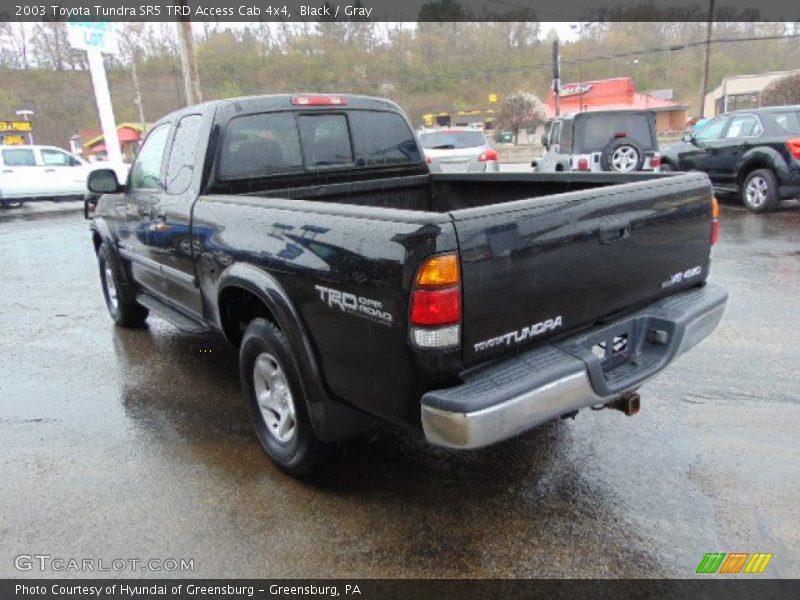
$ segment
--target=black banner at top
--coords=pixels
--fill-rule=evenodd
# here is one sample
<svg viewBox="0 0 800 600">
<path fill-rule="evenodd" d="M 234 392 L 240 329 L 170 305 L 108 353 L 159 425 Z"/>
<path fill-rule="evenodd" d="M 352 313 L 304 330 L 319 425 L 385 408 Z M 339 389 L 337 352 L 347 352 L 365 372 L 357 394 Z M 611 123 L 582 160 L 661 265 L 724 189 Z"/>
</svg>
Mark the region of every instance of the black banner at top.
<svg viewBox="0 0 800 600">
<path fill-rule="evenodd" d="M 604 0 L 423 0 L 230 0 L 40 0 L 0 0 L 0 20 L 14 22 L 68 21 L 139 21 L 160 22 L 184 19 L 215 22 L 340 21 L 405 22 L 506 21 L 591 22 L 616 21 L 707 21 L 713 4 L 713 19 L 717 21 L 771 21 L 800 22 L 800 2 L 781 0 L 713 0 Z"/>
</svg>

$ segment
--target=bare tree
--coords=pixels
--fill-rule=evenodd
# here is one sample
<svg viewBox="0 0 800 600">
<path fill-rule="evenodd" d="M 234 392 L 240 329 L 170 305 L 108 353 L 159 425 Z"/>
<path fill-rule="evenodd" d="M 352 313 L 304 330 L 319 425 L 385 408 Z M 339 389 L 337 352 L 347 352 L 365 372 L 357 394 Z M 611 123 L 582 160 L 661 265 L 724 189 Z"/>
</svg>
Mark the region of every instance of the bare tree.
<svg viewBox="0 0 800 600">
<path fill-rule="evenodd" d="M 4 63 L 15 69 L 28 69 L 30 65 L 29 48 L 29 37 L 25 23 L 0 23 L 0 41 L 4 49 L 3 53 Z"/>
<path fill-rule="evenodd" d="M 526 92 L 520 91 L 509 95 L 500 103 L 497 119 L 497 128 L 513 130 L 516 144 L 519 130 L 525 128 L 533 128 L 546 121 L 547 115 L 544 104 L 536 95 Z"/>
<path fill-rule="evenodd" d="M 768 106 L 791 105 L 796 105 L 800 104 L 800 70 L 798 72 L 785 76 L 770 83 L 762 92 L 761 98 L 762 104 Z"/>
</svg>

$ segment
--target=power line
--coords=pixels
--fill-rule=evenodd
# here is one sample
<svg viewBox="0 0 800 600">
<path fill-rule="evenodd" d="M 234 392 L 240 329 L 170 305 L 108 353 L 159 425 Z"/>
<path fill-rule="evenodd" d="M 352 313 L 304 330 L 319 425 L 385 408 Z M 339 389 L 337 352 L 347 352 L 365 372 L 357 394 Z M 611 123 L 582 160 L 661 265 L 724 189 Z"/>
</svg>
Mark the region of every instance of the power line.
<svg viewBox="0 0 800 600">
<path fill-rule="evenodd" d="M 392 79 L 386 78 L 379 81 L 356 81 L 326 82 L 327 85 L 335 86 L 370 87 L 390 83 L 410 81 L 421 81 L 463 79 L 478 76 L 519 72 L 539 68 L 552 68 L 551 62 L 527 63 L 519 65 L 489 67 L 452 73 L 436 73 L 427 75 L 411 74 L 397 76 Z M 580 64 L 639 57 L 664 52 L 682 51 L 704 45 L 706 40 L 700 40 L 658 47 L 654 47 L 590 57 L 583 57 L 575 59 L 562 59 L 562 64 L 576 65 Z M 732 43 L 777 40 L 800 38 L 800 34 L 788 34 L 777 36 L 772 36 L 711 39 L 711 45 Z"/>
</svg>

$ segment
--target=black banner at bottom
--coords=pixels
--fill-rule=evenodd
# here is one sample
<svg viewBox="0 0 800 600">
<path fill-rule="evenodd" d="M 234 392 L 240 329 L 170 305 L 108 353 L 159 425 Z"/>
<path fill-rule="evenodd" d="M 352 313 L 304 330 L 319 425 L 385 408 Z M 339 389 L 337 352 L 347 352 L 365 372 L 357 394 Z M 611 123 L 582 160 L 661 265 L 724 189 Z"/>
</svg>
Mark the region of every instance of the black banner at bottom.
<svg viewBox="0 0 800 600">
<path fill-rule="evenodd" d="M 145 580 L 115 580 L 111 579 L 83 580 L 56 579 L 44 580 L 0 580 L 0 600 L 140 600 L 169 599 L 173 600 L 248 599 L 264 600 L 298 598 L 304 599 L 343 598 L 388 600 L 413 598 L 460 599 L 513 598 L 603 598 L 724 599 L 757 597 L 761 600 L 794 600 L 800 596 L 800 580 L 749 579 L 707 579 L 699 577 L 695 580 L 414 580 L 345 579 L 337 580 L 229 580 L 225 579 L 205 580 L 173 579 Z"/>
</svg>

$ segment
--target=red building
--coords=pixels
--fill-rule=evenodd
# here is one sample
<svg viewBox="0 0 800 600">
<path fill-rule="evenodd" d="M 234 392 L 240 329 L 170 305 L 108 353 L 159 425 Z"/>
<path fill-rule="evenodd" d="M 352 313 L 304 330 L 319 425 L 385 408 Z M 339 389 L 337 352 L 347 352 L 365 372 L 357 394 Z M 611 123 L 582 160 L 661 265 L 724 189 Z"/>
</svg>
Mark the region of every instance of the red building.
<svg viewBox="0 0 800 600">
<path fill-rule="evenodd" d="M 682 131 L 686 126 L 688 106 L 654 96 L 650 94 L 637 91 L 632 79 L 626 77 L 611 79 L 563 84 L 559 96 L 560 114 L 566 114 L 589 110 L 640 109 L 652 110 L 656 112 L 658 132 Z M 556 105 L 554 92 L 551 87 L 548 94 L 547 104 L 549 114 L 554 117 Z"/>
<path fill-rule="evenodd" d="M 139 146 L 144 137 L 145 133 L 144 129 L 140 123 L 120 123 L 117 128 L 118 136 L 123 158 L 126 162 L 132 162 L 135 156 Z M 106 148 L 104 136 L 99 130 L 94 129 L 90 130 L 81 131 L 80 136 L 83 148 L 83 153 L 85 157 L 94 156 L 100 159 L 106 159 Z"/>
</svg>

